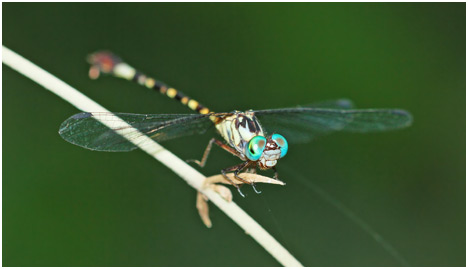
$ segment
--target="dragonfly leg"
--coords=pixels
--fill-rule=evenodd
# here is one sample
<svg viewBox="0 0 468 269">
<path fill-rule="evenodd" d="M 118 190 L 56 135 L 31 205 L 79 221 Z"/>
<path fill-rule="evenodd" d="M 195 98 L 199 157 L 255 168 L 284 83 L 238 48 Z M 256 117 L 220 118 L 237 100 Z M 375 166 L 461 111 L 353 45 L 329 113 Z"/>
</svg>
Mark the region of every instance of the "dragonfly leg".
<svg viewBox="0 0 468 269">
<path fill-rule="evenodd" d="M 257 170 L 256 167 L 250 167 L 246 169 L 246 173 L 255 174 L 257 174 Z"/>
<path fill-rule="evenodd" d="M 246 184 L 250 184 L 251 185 L 252 183 L 238 176 L 239 173 L 250 165 L 250 163 L 251 162 L 247 161 L 246 162 L 239 164 L 235 166 L 231 167 L 221 170 L 221 172 L 226 179 L 233 185 L 235 186 L 242 197 L 246 197 L 245 196 L 240 189 L 240 186 L 232 181 L 229 177 L 227 177 L 226 173 L 234 171 L 234 178 Z"/>
<path fill-rule="evenodd" d="M 257 174 L 257 168 L 254 166 L 250 166 L 252 167 L 248 167 L 245 171 L 247 173 L 253 174 Z M 259 194 L 263 192 L 260 191 L 256 189 L 258 188 L 255 188 L 255 182 L 248 183 L 252 186 L 252 189 L 254 189 L 255 193 Z"/>
<path fill-rule="evenodd" d="M 226 180 L 228 180 L 232 185 L 236 187 L 240 195 L 245 198 L 245 196 L 240 189 L 240 186 L 232 181 L 226 174 L 226 172 L 223 168 L 223 170 L 221 170 L 221 172 Z"/>
<path fill-rule="evenodd" d="M 249 168 L 249 165 L 251 165 L 251 162 L 247 161 L 247 162 L 241 164 L 233 167 L 232 168 L 236 169 L 234 172 L 234 177 L 244 183 L 247 184 L 251 185 L 254 191 L 258 194 L 262 193 L 260 192 L 262 191 L 258 191 L 255 186 L 255 182 L 250 182 L 238 176 L 239 173 L 246 168 L 248 168 L 248 171 L 246 172 L 252 173 L 252 170 L 256 175 L 256 170 L 253 166 L 253 171 L 251 166 L 251 168 Z M 240 193 L 240 189 L 238 187 L 238 189 Z M 228 169 L 230 169 L 229 167 Z"/>
<path fill-rule="evenodd" d="M 272 167 L 272 168 L 274 172 L 274 177 L 273 178 L 277 180 L 278 180 L 278 173 L 276 169 L 276 166 Z"/>
<path fill-rule="evenodd" d="M 194 162 L 200 166 L 200 167 L 204 167 L 204 165 L 205 165 L 210 152 L 212 148 L 213 143 L 214 143 L 223 149 L 234 155 L 238 157 L 240 157 L 236 150 L 232 148 L 220 141 L 214 138 L 212 138 L 209 142 L 200 161 L 192 159 L 191 160 L 187 160 L 187 162 Z"/>
<path fill-rule="evenodd" d="M 258 191 L 255 186 L 255 182 L 249 182 L 239 177 L 238 174 L 239 173 L 250 164 L 250 162 L 246 162 L 247 164 L 247 166 L 243 168 L 240 168 L 234 172 L 234 177 L 239 180 L 247 184 L 251 185 L 254 191 L 258 194 L 262 193 L 260 192 L 262 191 Z M 256 173 L 255 167 L 254 169 L 255 173 Z M 253 169 L 249 169 L 249 173 L 251 170 Z M 243 164 L 245 164 L 244 162 Z"/>
<path fill-rule="evenodd" d="M 246 173 L 257 174 L 257 170 L 256 167 L 250 167 L 246 169 Z M 262 193 L 256 189 L 256 184 L 253 182 L 251 183 L 250 184 L 255 192 L 258 194 Z"/>
<path fill-rule="evenodd" d="M 261 194 L 262 192 L 257 190 L 255 186 L 256 186 L 255 183 L 251 183 L 251 185 L 253 189 L 257 194 Z"/>
</svg>

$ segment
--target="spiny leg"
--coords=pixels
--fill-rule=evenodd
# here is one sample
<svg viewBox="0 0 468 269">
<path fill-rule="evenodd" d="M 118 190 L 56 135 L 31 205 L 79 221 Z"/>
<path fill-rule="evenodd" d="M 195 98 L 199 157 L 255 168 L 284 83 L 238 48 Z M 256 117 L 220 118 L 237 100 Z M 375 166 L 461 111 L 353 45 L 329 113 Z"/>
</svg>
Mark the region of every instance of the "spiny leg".
<svg viewBox="0 0 468 269">
<path fill-rule="evenodd" d="M 254 168 L 250 167 L 246 169 L 245 172 L 245 173 L 256 174 L 257 174 L 257 172 L 256 168 Z"/>
<path fill-rule="evenodd" d="M 255 182 L 251 182 L 244 179 L 238 176 L 239 173 L 243 170 L 247 168 L 251 165 L 252 165 L 252 162 L 248 161 L 245 162 L 240 164 L 229 168 L 224 169 L 221 171 L 225 178 L 232 182 L 226 175 L 226 172 L 234 171 L 234 178 L 235 178 L 244 183 L 247 184 L 251 185 L 254 191 L 258 194 L 262 193 L 255 188 Z M 241 192 L 240 187 L 236 184 L 234 184 L 237 188 L 241 196 L 245 197 L 243 193 Z"/>
<path fill-rule="evenodd" d="M 231 184 L 237 188 L 242 197 L 246 197 L 241 191 L 239 185 L 234 183 L 228 176 L 227 178 L 226 172 L 234 171 L 234 177 L 243 183 L 251 185 L 254 190 L 258 195 L 262 191 L 258 191 L 255 187 L 255 183 L 247 181 L 238 176 L 239 173 L 246 168 L 248 168 L 251 163 L 252 162 L 248 161 L 229 168 L 224 169 L 221 171 L 225 179 L 229 181 Z M 212 148 L 213 143 L 237 157 L 242 158 L 237 151 L 220 141 L 214 138 L 212 138 L 209 142 L 200 161 L 192 159 L 193 160 L 187 160 L 187 162 L 194 162 L 203 168 L 206 163 L 207 159 Z M 253 172 L 256 173 L 255 167 Z M 252 172 L 250 168 L 249 172 Z"/>
<path fill-rule="evenodd" d="M 274 175 L 274 179 L 278 180 L 278 173 L 275 165 L 274 167 L 272 167 L 273 170 L 275 174 Z"/>
<path fill-rule="evenodd" d="M 246 168 L 245 172 L 246 170 L 246 173 L 255 174 L 257 174 L 257 170 L 256 166 L 252 166 L 254 165 L 251 166 L 247 168 Z"/>
<path fill-rule="evenodd" d="M 248 167 L 253 164 L 252 163 L 248 161 L 248 162 L 242 164 L 247 164 L 243 167 L 238 169 L 234 172 L 234 177 L 239 180 L 243 182 L 251 185 L 254 191 L 258 194 L 262 193 L 260 192 L 262 191 L 258 191 L 255 186 L 255 182 L 248 182 L 245 180 L 239 177 L 238 174 L 239 173 L 244 169 L 248 168 L 246 169 L 252 170 Z M 255 173 L 256 173 L 255 167 L 254 169 Z"/>
<path fill-rule="evenodd" d="M 214 143 L 223 149 L 236 156 L 240 158 L 242 158 L 241 157 L 236 150 L 232 148 L 220 141 L 214 138 L 212 138 L 209 142 L 206 148 L 202 158 L 201 161 L 195 160 L 187 160 L 187 162 L 194 162 L 198 164 L 199 166 L 204 167 L 204 164 L 205 165 L 213 144 Z M 240 190 L 240 189 L 239 185 L 235 183 L 228 177 L 227 178 L 226 172 L 234 171 L 235 170 L 239 168 L 237 167 L 243 167 L 239 169 L 241 170 L 246 167 L 244 162 L 242 164 L 232 167 L 225 169 L 221 171 L 225 179 L 229 181 L 232 185 L 236 187 L 241 195 L 241 196 L 245 197 L 245 196 Z M 250 182 L 248 182 L 237 176 L 236 172 L 235 174 L 235 178 L 239 179 L 240 181 L 245 183 L 250 184 Z M 250 162 L 246 162 L 247 164 Z"/>
<path fill-rule="evenodd" d="M 256 170 L 255 167 L 248 167 L 252 165 L 252 162 L 248 161 L 238 165 L 228 168 L 222 170 L 222 172 L 225 178 L 227 178 L 232 184 L 232 181 L 228 178 L 227 177 L 225 173 L 226 172 L 234 171 L 234 177 L 243 183 L 251 185 L 254 191 L 258 194 L 262 192 L 257 190 L 255 186 L 255 182 L 251 182 L 244 179 L 238 176 L 238 174 L 243 171 L 241 170 L 247 169 L 247 172 L 250 173 L 256 174 Z M 237 188 L 240 194 L 244 197 L 245 197 L 241 191 L 239 186 L 238 185 L 233 183 Z"/>
<path fill-rule="evenodd" d="M 214 138 L 212 138 L 209 142 L 206 148 L 202 157 L 201 161 L 196 160 L 192 159 L 191 160 L 187 160 L 187 162 L 193 162 L 197 163 L 200 167 L 204 167 L 204 165 L 205 165 L 210 152 L 213 144 L 214 143 L 223 149 L 234 155 L 238 157 L 240 157 L 237 151 L 220 141 Z"/>
<path fill-rule="evenodd" d="M 249 185 L 251 185 L 253 189 L 257 194 L 261 194 L 262 192 L 257 190 L 255 186 L 256 186 L 254 182 L 253 182 Z"/>
<path fill-rule="evenodd" d="M 221 171 L 221 172 L 226 180 L 227 179 L 230 183 L 236 187 L 240 195 L 245 198 L 245 196 L 241 191 L 239 185 L 233 182 L 226 174 L 228 172 L 234 171 L 234 178 L 235 178 L 242 182 L 246 184 L 251 184 L 251 182 L 245 180 L 238 176 L 238 173 L 247 167 L 249 167 L 248 166 L 250 162 L 248 161 L 245 162 L 222 170 Z"/>
<path fill-rule="evenodd" d="M 247 172 L 245 173 L 257 174 L 257 170 L 255 166 L 250 166 L 252 167 L 248 167 L 245 171 Z M 256 188 L 256 186 L 255 182 L 253 182 L 250 184 L 256 193 L 259 194 L 262 192 L 260 190 L 259 192 Z"/>
</svg>

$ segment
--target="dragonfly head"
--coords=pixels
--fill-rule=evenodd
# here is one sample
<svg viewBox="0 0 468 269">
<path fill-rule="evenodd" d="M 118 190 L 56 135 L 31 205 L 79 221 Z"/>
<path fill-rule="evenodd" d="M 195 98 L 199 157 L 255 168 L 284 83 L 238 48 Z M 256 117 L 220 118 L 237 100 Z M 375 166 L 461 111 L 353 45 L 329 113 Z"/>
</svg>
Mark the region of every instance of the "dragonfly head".
<svg viewBox="0 0 468 269">
<path fill-rule="evenodd" d="M 277 162 L 277 160 L 285 156 L 288 150 L 288 145 L 286 139 L 282 136 L 278 134 L 273 134 L 267 138 L 260 136 L 256 136 L 251 139 L 248 144 L 245 151 L 246 156 L 249 160 L 254 161 L 258 161 L 258 164 L 261 169 L 269 169 L 275 166 Z"/>
</svg>

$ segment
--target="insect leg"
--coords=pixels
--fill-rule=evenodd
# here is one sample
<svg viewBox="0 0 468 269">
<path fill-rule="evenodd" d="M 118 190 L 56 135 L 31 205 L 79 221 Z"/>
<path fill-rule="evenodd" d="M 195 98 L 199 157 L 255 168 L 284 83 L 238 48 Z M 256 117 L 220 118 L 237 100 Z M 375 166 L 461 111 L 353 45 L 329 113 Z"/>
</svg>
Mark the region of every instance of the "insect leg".
<svg viewBox="0 0 468 269">
<path fill-rule="evenodd" d="M 195 160 L 187 160 L 187 162 L 193 162 L 197 163 L 200 167 L 204 167 L 204 165 L 205 165 L 210 152 L 213 144 L 214 143 L 223 149 L 234 155 L 238 157 L 240 157 L 237 151 L 220 141 L 214 138 L 212 138 L 209 142 L 206 148 L 202 157 L 201 161 Z"/>
<path fill-rule="evenodd" d="M 255 174 L 257 174 L 257 170 L 256 167 L 250 167 L 246 169 L 246 173 Z"/>
<path fill-rule="evenodd" d="M 274 175 L 274 179 L 278 179 L 278 173 L 276 169 L 276 166 L 272 167 L 272 168 L 275 174 Z"/>
<path fill-rule="evenodd" d="M 255 186 L 256 186 L 255 183 L 251 183 L 251 185 L 253 189 L 257 194 L 261 194 L 262 192 L 257 190 Z"/>
<path fill-rule="evenodd" d="M 255 182 L 249 182 L 239 177 L 238 174 L 239 173 L 244 169 L 249 167 L 250 164 L 251 166 L 251 162 L 248 161 L 238 166 L 244 165 L 245 166 L 241 167 L 234 172 L 234 177 L 239 180 L 247 184 L 251 185 L 254 191 L 258 194 L 262 193 L 260 192 L 262 191 L 258 191 L 255 186 Z"/>
<path fill-rule="evenodd" d="M 226 174 L 228 172 L 234 171 L 234 178 L 235 178 L 242 182 L 246 184 L 252 184 L 252 183 L 238 176 L 239 173 L 250 165 L 250 161 L 246 161 L 246 162 L 239 164 L 235 166 L 231 167 L 221 170 L 221 172 L 225 178 L 235 186 L 242 197 L 245 197 L 245 195 L 241 192 L 240 187 L 239 185 L 234 183 Z"/>
</svg>

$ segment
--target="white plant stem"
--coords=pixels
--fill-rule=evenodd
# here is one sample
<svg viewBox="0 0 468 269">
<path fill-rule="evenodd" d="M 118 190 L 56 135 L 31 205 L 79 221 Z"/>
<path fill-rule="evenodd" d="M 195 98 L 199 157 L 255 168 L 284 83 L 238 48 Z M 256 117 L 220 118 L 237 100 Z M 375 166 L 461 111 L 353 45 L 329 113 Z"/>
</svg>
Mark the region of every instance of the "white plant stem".
<svg viewBox="0 0 468 269">
<path fill-rule="evenodd" d="M 300 267 L 303 265 L 296 259 L 274 238 L 250 216 L 245 212 L 235 203 L 226 201 L 214 191 L 208 188 L 203 188 L 203 183 L 206 177 L 180 159 L 175 155 L 164 148 L 146 136 L 140 136 L 138 142 L 124 133 L 120 133 L 154 158 L 164 164 L 182 178 L 191 186 L 208 197 L 211 201 L 251 236 L 262 246 L 279 262 L 284 266 L 293 267 Z M 27 77 L 59 96 L 82 111 L 93 112 L 109 112 L 109 111 L 83 94 L 31 62 L 2 45 L 2 62 Z M 117 124 L 128 127 L 128 123 L 122 121 Z"/>
</svg>

